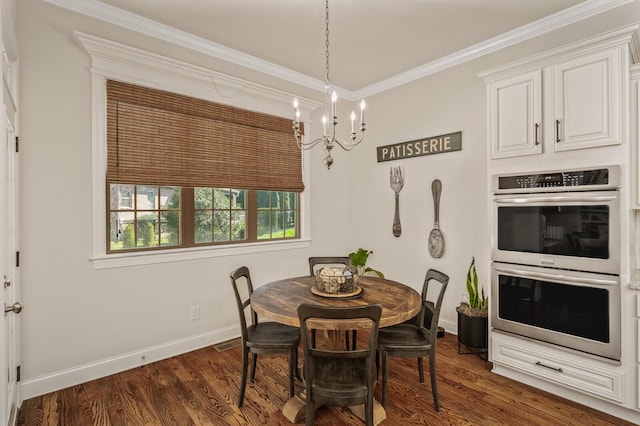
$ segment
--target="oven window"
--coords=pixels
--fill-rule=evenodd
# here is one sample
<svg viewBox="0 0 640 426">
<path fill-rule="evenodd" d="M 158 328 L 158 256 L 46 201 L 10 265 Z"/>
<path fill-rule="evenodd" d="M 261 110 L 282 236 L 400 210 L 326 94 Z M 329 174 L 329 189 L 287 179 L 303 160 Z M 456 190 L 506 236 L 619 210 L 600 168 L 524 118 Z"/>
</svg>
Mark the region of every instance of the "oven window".
<svg viewBox="0 0 640 426">
<path fill-rule="evenodd" d="M 499 275 L 498 302 L 498 317 L 519 323 L 606 343 L 610 341 L 609 330 L 609 293 L 606 289 L 562 284 L 527 278 L 505 275 Z"/>
<path fill-rule="evenodd" d="M 498 249 L 500 250 L 604 259 L 609 259 L 609 224 L 610 214 L 608 205 L 582 205 L 578 206 L 522 206 L 498 207 Z"/>
</svg>

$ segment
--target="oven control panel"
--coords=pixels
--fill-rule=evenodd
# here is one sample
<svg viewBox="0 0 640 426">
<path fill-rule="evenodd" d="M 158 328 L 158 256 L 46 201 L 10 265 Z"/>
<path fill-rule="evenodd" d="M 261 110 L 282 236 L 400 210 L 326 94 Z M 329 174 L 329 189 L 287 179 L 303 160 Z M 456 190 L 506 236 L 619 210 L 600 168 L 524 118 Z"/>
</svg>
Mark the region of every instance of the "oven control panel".
<svg viewBox="0 0 640 426">
<path fill-rule="evenodd" d="M 619 166 L 609 166 L 600 168 L 542 172 L 521 174 L 497 175 L 493 176 L 493 193 L 534 192 L 584 191 L 590 190 L 619 189 Z"/>
</svg>

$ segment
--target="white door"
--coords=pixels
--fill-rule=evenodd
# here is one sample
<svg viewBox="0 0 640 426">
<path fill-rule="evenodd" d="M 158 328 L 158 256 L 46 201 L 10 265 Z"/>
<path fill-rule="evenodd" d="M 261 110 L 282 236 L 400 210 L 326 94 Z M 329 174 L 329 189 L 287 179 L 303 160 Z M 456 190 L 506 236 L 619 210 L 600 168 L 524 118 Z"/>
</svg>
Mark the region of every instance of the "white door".
<svg viewBox="0 0 640 426">
<path fill-rule="evenodd" d="M 0 389 L 1 404 L 0 409 L 0 425 L 14 425 L 16 421 L 17 410 L 20 399 L 18 384 L 19 352 L 19 314 L 22 308 L 19 299 L 19 286 L 17 244 L 17 216 L 16 212 L 17 204 L 16 200 L 17 190 L 17 161 L 15 131 L 11 118 L 16 116 L 12 110 L 4 104 L 2 109 L 3 131 L 3 142 L 1 151 L 0 166 L 2 171 L 0 178 L 0 233 L 2 240 L 0 244 L 0 260 L 2 268 L 3 284 L 2 296 L 4 309 L 4 313 L 0 316 L 0 329 L 2 345 L 2 367 L 0 373 L 1 384 Z"/>
</svg>

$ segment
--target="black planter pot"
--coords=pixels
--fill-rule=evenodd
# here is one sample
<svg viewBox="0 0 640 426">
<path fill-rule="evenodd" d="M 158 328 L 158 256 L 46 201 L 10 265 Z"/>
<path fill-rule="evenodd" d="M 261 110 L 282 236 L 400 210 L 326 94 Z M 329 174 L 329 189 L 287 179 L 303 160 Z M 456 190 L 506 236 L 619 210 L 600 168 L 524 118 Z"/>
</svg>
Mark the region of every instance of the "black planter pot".
<svg viewBox="0 0 640 426">
<path fill-rule="evenodd" d="M 461 354 L 465 353 L 482 354 L 486 354 L 488 346 L 488 317 L 475 317 L 469 316 L 459 310 L 458 311 L 458 352 Z M 462 352 L 460 344 L 469 350 L 468 352 Z"/>
</svg>

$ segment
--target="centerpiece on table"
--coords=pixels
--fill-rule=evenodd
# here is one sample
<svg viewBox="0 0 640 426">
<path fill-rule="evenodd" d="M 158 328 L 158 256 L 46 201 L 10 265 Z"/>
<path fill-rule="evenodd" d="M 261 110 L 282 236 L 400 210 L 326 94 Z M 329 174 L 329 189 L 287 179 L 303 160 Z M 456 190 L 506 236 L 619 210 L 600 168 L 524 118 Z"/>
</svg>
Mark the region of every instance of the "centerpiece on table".
<svg viewBox="0 0 640 426">
<path fill-rule="evenodd" d="M 367 260 L 372 251 L 360 248 L 355 252 L 349 253 L 349 257 L 351 261 L 351 265 L 344 267 L 324 267 L 317 270 L 315 276 L 315 283 L 311 290 L 314 294 L 326 297 L 336 297 L 340 298 L 359 297 L 362 293 L 362 288 L 358 286 L 360 276 L 369 273 L 373 273 L 381 278 L 385 278 L 381 272 L 366 266 Z"/>
<path fill-rule="evenodd" d="M 324 267 L 317 270 L 315 277 L 315 284 L 312 290 L 314 293 L 324 296 L 328 295 L 343 296 L 352 296 L 361 292 L 361 288 L 357 285 L 360 278 L 354 266 L 346 267 Z"/>
</svg>

